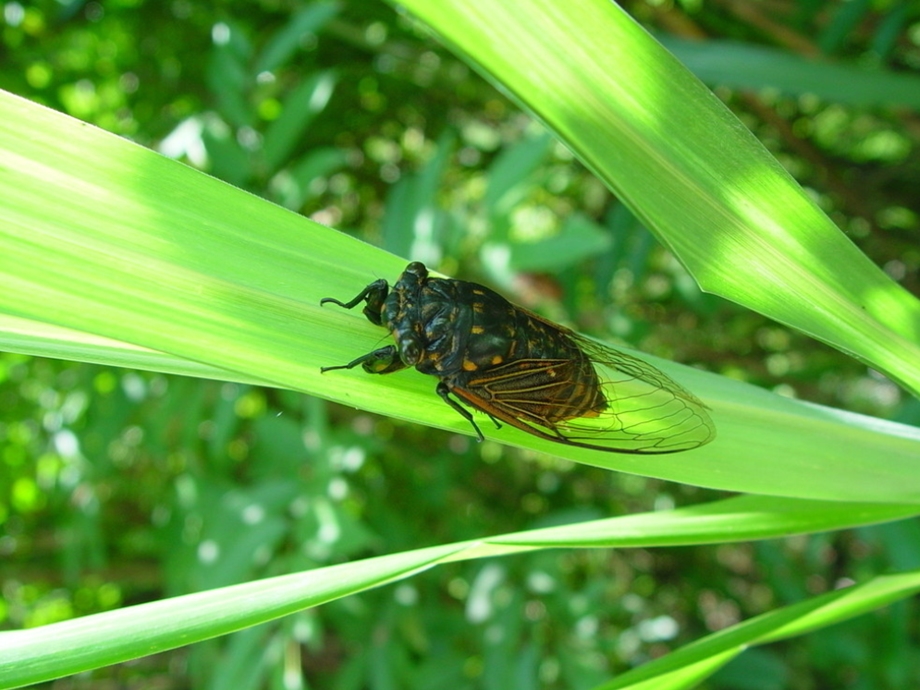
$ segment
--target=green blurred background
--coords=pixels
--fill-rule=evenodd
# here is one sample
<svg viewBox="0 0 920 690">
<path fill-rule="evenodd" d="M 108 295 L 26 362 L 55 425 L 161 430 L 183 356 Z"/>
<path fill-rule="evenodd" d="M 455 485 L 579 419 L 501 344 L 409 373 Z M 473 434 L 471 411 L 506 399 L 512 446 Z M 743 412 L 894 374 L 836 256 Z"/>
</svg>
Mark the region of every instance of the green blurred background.
<svg viewBox="0 0 920 690">
<path fill-rule="evenodd" d="M 570 153 L 419 26 L 384 3 L 232 2 L 3 2 L 1 87 L 139 142 L 309 217 L 455 276 L 491 284 L 519 303 L 593 334 L 803 399 L 917 425 L 920 406 L 893 384 L 840 353 L 718 298 L 701 293 L 680 265 Z M 701 502 L 716 492 L 591 468 L 377 417 L 288 392 L 0 353 L 0 629 L 16 629 L 245 580 L 478 536 Z M 447 565 L 405 581 L 216 640 L 50 684 L 55 687 L 262 688 L 587 688 L 708 633 L 863 576 L 920 567 L 920 523 L 914 520 L 826 535 L 698 548 L 557 551 Z M 920 69 L 920 8 L 913 2 L 778 0 L 756 3 L 626 2 L 623 6 L 702 77 L 868 255 L 909 291 L 920 295 L 920 127 L 913 96 L 883 89 L 891 78 Z M 920 685 L 917 604 L 911 600 L 799 640 L 748 651 L 707 683 L 711 688 L 902 688 Z M 827 77 L 828 64 L 842 76 L 875 68 L 879 79 L 854 78 L 846 90 Z"/>
</svg>

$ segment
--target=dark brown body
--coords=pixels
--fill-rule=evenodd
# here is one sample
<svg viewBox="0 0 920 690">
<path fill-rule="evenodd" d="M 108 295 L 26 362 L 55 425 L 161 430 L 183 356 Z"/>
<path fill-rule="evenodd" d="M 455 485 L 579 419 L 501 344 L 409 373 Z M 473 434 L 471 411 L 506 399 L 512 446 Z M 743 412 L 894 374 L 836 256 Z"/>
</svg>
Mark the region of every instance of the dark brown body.
<svg viewBox="0 0 920 690">
<path fill-rule="evenodd" d="M 470 414 L 451 395 L 470 406 L 533 435 L 570 445 L 626 453 L 671 453 L 697 447 L 711 440 L 716 432 L 702 402 L 656 368 L 636 358 L 591 341 L 515 305 L 485 286 L 459 280 L 431 278 L 423 263 L 410 263 L 391 290 L 385 279 L 373 282 L 347 304 L 329 297 L 320 301 L 351 309 L 364 301 L 364 313 L 372 323 L 388 328 L 395 342 L 340 366 L 325 367 L 321 370 L 350 369 L 360 364 L 367 373 L 388 374 L 409 367 L 438 378 L 438 396 L 470 422 L 481 440 L 483 435 Z"/>
<path fill-rule="evenodd" d="M 517 412 L 535 420 L 554 422 L 596 413 L 606 406 L 593 364 L 568 331 L 516 306 L 486 287 L 465 281 L 430 278 L 424 266 L 417 262 L 409 265 L 385 300 L 381 323 L 393 334 L 401 361 L 423 373 L 438 376 L 451 391 L 473 406 L 488 412 L 481 403 L 513 405 Z M 477 391 L 475 396 L 464 395 L 467 390 Z"/>
</svg>

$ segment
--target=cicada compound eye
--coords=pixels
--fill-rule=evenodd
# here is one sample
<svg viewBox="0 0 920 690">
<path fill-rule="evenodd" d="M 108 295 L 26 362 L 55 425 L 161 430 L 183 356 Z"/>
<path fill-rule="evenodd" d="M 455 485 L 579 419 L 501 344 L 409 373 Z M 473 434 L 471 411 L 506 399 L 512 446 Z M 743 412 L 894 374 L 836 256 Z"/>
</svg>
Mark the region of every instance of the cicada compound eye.
<svg viewBox="0 0 920 690">
<path fill-rule="evenodd" d="M 402 338 L 398 343 L 401 360 L 408 366 L 414 366 L 420 361 L 421 355 L 421 348 L 415 339 Z"/>
</svg>

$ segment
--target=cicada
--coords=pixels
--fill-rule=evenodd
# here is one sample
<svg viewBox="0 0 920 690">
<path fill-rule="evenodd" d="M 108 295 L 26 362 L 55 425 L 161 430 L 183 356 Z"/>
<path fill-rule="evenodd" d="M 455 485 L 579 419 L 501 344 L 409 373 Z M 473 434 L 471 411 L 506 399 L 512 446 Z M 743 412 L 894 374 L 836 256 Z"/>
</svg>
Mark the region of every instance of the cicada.
<svg viewBox="0 0 920 690">
<path fill-rule="evenodd" d="M 459 402 L 488 415 L 498 427 L 500 421 L 541 438 L 574 446 L 621 453 L 656 454 L 679 452 L 703 446 L 715 437 L 715 429 L 704 403 L 657 368 L 641 360 L 587 338 L 511 303 L 488 287 L 461 280 L 433 278 L 421 262 L 411 262 L 391 289 L 383 278 L 372 283 L 347 303 L 329 297 L 321 300 L 350 310 L 364 302 L 363 313 L 373 324 L 387 328 L 396 342 L 361 356 L 346 364 L 321 368 L 321 372 L 362 366 L 366 373 L 388 374 L 410 367 L 438 378 L 437 394 L 472 425 L 480 441 L 484 438 L 470 411 Z"/>
</svg>

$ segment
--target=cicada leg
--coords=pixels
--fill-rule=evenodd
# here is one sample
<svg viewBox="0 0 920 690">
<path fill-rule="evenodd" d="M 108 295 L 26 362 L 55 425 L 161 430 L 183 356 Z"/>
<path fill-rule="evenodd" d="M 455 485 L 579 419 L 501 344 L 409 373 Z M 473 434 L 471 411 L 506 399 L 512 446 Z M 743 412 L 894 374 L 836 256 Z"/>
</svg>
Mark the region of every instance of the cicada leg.
<svg viewBox="0 0 920 690">
<path fill-rule="evenodd" d="M 403 363 L 399 357 L 396 347 L 391 345 L 368 353 L 344 365 L 323 367 L 319 370 L 323 373 L 331 370 L 350 369 L 360 364 L 365 372 L 375 374 L 389 374 L 404 369 L 407 365 Z"/>
<path fill-rule="evenodd" d="M 320 306 L 331 303 L 347 309 L 352 309 L 362 301 L 367 301 L 362 313 L 375 325 L 383 326 L 381 314 L 384 302 L 389 292 L 389 286 L 386 280 L 380 279 L 369 285 L 350 301 L 344 303 L 334 298 L 323 298 L 320 302 Z"/>
<path fill-rule="evenodd" d="M 457 412 L 472 425 L 477 435 L 479 442 L 485 441 L 484 437 L 470 412 L 456 401 L 450 397 L 450 389 L 446 383 L 440 382 L 436 388 L 437 394 L 453 409 Z M 490 413 L 486 413 L 496 426 L 497 429 L 501 428 L 501 424 Z"/>
</svg>

